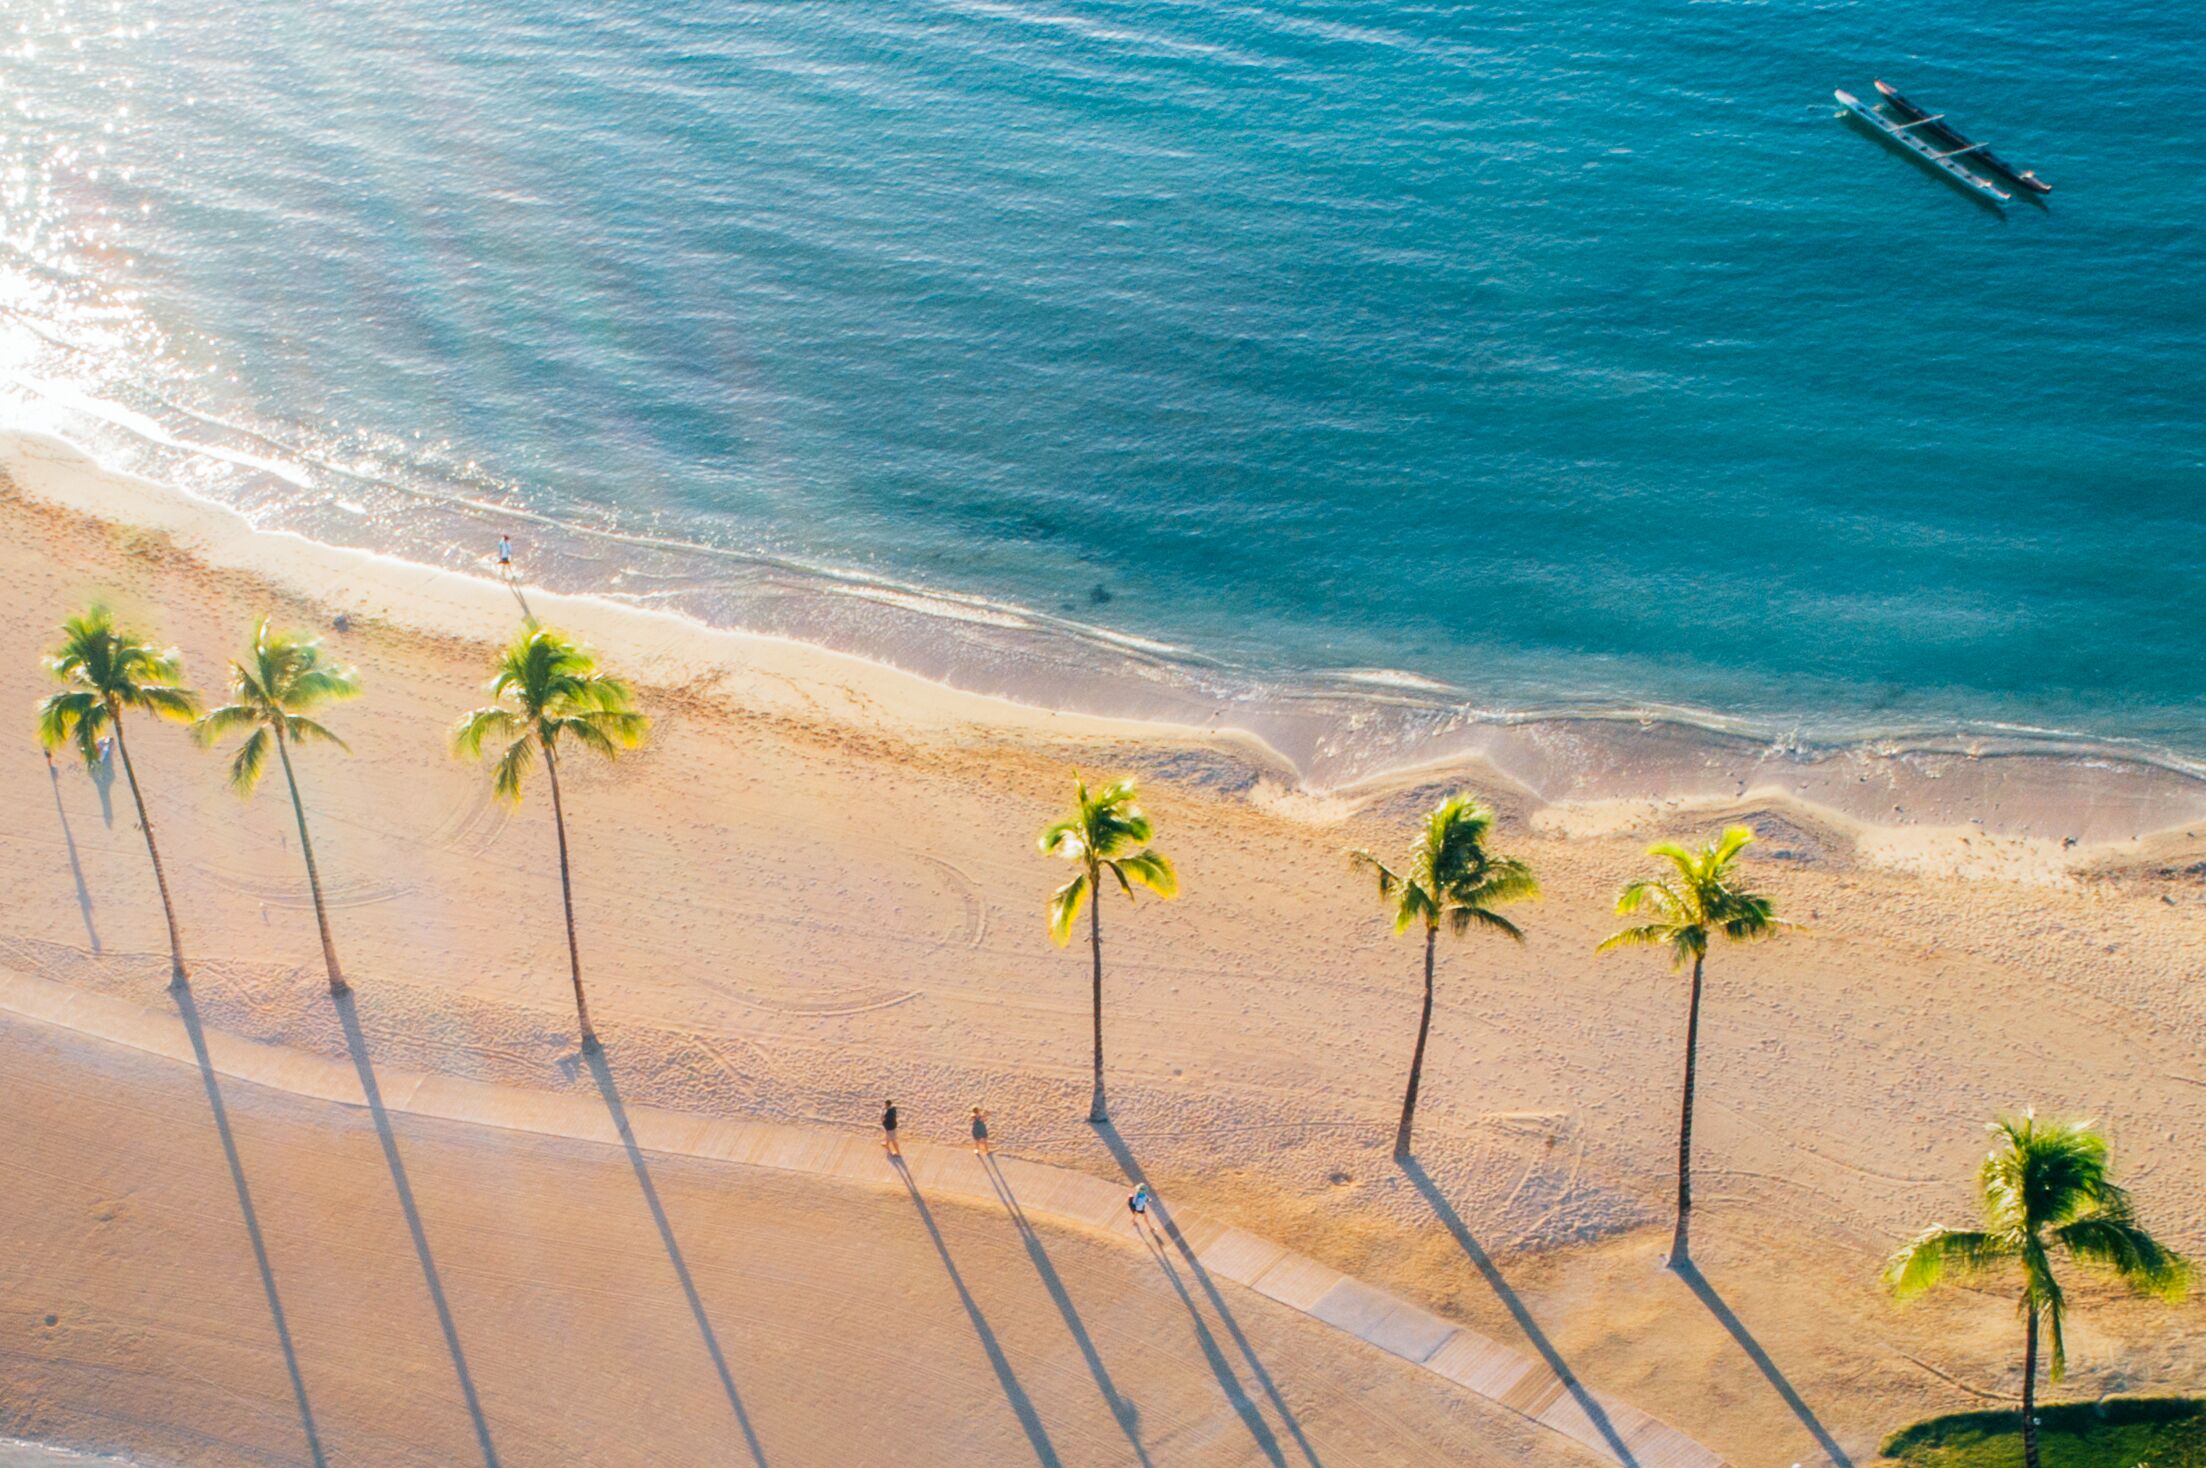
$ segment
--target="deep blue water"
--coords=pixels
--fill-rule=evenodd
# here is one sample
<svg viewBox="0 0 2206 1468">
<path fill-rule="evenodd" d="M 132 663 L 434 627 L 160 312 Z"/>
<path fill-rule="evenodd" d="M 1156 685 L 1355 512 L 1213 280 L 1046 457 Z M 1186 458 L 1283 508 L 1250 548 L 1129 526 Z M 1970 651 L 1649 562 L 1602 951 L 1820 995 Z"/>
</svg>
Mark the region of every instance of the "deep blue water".
<svg viewBox="0 0 2206 1468">
<path fill-rule="evenodd" d="M 1272 686 L 1339 669 L 1402 669 L 1486 708 L 1667 704 L 1815 734 L 2022 723 L 2206 753 L 2206 111 L 2206 22 L 2180 8 L 2113 4 L 1423 4 L 861 0 L 745 5 L 683 0 L 22 0 L 0 54 L 0 407 L 281 524 L 461 564 L 514 524 L 532 572 L 929 662 L 905 604 L 861 594 L 871 581 L 975 597 L 1169 644 L 1174 658 Z M 1991 212 L 1835 116 L 1829 93 L 1884 76 L 2054 182 L 2050 203 Z M 990 626 L 1035 622 L 1007 609 L 961 629 L 968 665 Z M 455 509 L 449 497 L 541 511 L 551 522 Z"/>
</svg>

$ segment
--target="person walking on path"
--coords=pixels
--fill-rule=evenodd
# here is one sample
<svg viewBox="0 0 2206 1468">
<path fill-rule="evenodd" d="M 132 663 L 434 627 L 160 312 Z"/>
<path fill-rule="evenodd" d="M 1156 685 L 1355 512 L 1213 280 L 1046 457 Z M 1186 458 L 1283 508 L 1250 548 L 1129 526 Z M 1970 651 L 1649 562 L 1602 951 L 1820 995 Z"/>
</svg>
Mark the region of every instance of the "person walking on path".
<svg viewBox="0 0 2206 1468">
<path fill-rule="evenodd" d="M 1148 1183 L 1143 1182 L 1128 1196 L 1127 1205 L 1137 1232 L 1147 1238 L 1154 1232 L 1154 1225 L 1149 1216 L 1149 1206 L 1152 1196 Z"/>
<path fill-rule="evenodd" d="M 890 1157 L 901 1157 L 897 1135 L 898 1123 L 898 1109 L 893 1099 L 884 1100 L 881 1124 L 884 1134 L 883 1148 Z"/>
<path fill-rule="evenodd" d="M 988 1157 L 993 1150 L 989 1135 L 986 1111 L 980 1106 L 976 1105 L 971 1109 L 971 1132 L 975 1157 Z"/>
</svg>

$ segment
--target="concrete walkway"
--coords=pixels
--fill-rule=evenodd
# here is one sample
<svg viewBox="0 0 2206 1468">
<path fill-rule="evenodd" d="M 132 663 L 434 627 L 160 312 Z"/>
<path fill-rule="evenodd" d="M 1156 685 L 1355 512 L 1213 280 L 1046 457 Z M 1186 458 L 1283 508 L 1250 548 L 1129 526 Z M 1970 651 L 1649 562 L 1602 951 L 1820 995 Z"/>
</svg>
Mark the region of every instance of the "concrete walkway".
<svg viewBox="0 0 2206 1468">
<path fill-rule="evenodd" d="M 1575 1440 L 1602 1461 L 1638 1468 L 1726 1468 L 1720 1456 L 1643 1411 L 1602 1395 L 1522 1353 L 1258 1236 L 1164 1208 L 1154 1210 L 1183 1254 L 1206 1274 L 1229 1279 Z M 751 1120 L 711 1118 L 638 1105 L 623 1108 L 634 1142 L 645 1151 L 830 1177 L 886 1189 L 904 1186 L 871 1135 Z M 502 1087 L 451 1077 L 378 1069 L 381 1100 L 386 1111 L 619 1146 L 626 1142 L 600 1098 Z M 0 1010 L 189 1065 L 197 1064 L 188 1034 L 173 1012 L 150 1009 L 34 977 L 0 971 Z M 350 1106 L 366 1105 L 359 1073 L 350 1063 L 208 1031 L 204 1037 L 214 1070 L 242 1082 Z M 998 1154 L 995 1160 L 1029 1215 L 1131 1241 L 1126 1218 L 1125 1184 Z M 911 1142 L 904 1150 L 910 1175 L 931 1193 L 1000 1208 L 1001 1193 L 969 1148 Z"/>
</svg>

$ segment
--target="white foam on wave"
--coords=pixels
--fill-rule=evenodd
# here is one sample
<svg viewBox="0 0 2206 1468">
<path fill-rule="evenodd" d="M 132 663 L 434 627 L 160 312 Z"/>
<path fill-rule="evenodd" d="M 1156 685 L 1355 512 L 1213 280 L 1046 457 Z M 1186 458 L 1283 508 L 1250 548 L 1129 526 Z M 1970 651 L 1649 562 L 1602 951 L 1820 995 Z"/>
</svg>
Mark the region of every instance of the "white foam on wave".
<svg viewBox="0 0 2206 1468">
<path fill-rule="evenodd" d="M 228 462 L 236 466 L 272 475 L 301 489 L 312 490 L 316 486 L 307 471 L 296 464 L 178 437 L 153 417 L 85 391 L 72 384 L 20 375 L 12 380 L 54 403 L 98 419 L 158 446 Z"/>
</svg>

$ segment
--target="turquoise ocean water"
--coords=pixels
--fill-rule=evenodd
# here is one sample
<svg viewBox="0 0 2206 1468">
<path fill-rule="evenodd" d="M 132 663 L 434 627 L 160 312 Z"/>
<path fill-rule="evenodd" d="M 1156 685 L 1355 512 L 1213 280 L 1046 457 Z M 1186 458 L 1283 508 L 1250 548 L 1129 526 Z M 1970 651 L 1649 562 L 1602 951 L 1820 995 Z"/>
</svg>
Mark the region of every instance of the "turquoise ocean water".
<svg viewBox="0 0 2206 1468">
<path fill-rule="evenodd" d="M 1357 700 L 1469 717 L 1659 707 L 1796 743 L 2034 730 L 2206 756 L 2206 113 L 2197 107 L 2206 25 L 2178 6 L 1780 3 L 1382 4 L 1335 0 L 875 0 L 765 4 L 664 0 L 19 0 L 0 35 L 0 412 L 279 524 L 440 564 L 474 565 L 507 528 L 532 576 L 863 650 L 977 687 L 1159 711 L 1322 698 L 1352 739 Z M 1883 75 L 2055 183 L 2049 204 L 1988 211 L 1835 116 L 1829 93 Z"/>
</svg>

